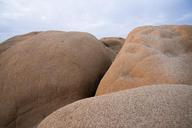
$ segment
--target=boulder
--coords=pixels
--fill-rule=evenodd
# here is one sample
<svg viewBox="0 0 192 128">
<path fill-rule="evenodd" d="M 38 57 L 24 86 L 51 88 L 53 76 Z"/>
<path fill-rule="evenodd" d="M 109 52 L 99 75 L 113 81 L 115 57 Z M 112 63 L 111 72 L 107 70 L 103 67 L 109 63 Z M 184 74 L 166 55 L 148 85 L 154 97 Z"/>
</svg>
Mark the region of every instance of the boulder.
<svg viewBox="0 0 192 128">
<path fill-rule="evenodd" d="M 49 32 L 42 32 L 31 38 L 18 43 L 8 49 L 2 54 L 0 54 L 0 128 L 33 128 L 43 119 L 49 114 L 59 108 L 80 99 L 94 96 L 97 87 L 100 80 L 110 65 L 111 63 L 110 58 L 106 55 L 104 45 L 92 35 L 87 33 L 78 32 L 47 31 Z"/>
<path fill-rule="evenodd" d="M 100 40 L 108 49 L 110 53 L 109 52 L 112 61 L 113 61 L 123 45 L 125 41 L 125 39 L 120 37 L 103 37 L 105 38 L 101 38 Z"/>
<path fill-rule="evenodd" d="M 9 48 L 18 43 L 30 38 L 40 33 L 41 32 L 30 32 L 32 33 L 28 33 L 26 34 L 13 37 L 1 43 L 0 44 L 0 54 L 5 51 Z"/>
<path fill-rule="evenodd" d="M 104 77 L 101 81 L 97 90 L 96 95 L 100 95 L 126 89 L 155 84 L 186 84 L 191 85 L 192 83 L 192 26 L 149 26 L 139 27 L 135 29 L 129 34 L 123 47 L 116 58 L 112 65 L 107 72 Z"/>
<path fill-rule="evenodd" d="M 86 99 L 81 100 L 66 106 L 54 112 L 42 121 L 38 127 L 39 128 L 192 128 L 192 86 L 184 85 L 152 85 L 150 86 L 140 87 L 117 92 L 109 94 Z"/>
</svg>

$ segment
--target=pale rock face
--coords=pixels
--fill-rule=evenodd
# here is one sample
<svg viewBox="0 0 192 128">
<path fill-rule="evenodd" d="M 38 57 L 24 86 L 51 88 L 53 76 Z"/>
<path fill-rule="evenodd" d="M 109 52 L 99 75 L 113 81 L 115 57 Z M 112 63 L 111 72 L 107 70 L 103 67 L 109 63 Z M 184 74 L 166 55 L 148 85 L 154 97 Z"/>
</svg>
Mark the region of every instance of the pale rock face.
<svg viewBox="0 0 192 128">
<path fill-rule="evenodd" d="M 42 121 L 38 127 L 39 128 L 192 128 L 192 86 L 184 85 L 152 85 L 150 86 L 145 86 L 113 93 L 105 95 L 81 100 L 66 106 L 54 112 Z"/>
<path fill-rule="evenodd" d="M 42 32 L 29 39 L 20 42 L 9 48 L 0 55 L 0 128 L 30 128 L 34 127 L 49 114 L 59 108 L 80 99 L 94 96 L 96 89 L 101 78 L 108 68 L 111 62 L 109 57 L 106 55 L 104 45 L 93 36 L 87 33 L 74 32 L 47 31 L 49 32 Z"/>
<path fill-rule="evenodd" d="M 192 83 L 192 26 L 147 26 L 143 27 L 139 27 L 135 29 L 129 34 L 123 47 L 116 58 L 114 62 L 107 72 L 104 77 L 101 81 L 97 90 L 96 95 L 100 95 L 126 89 L 138 87 L 153 84 L 187 84 L 191 85 Z"/>
<path fill-rule="evenodd" d="M 100 40 L 108 49 L 110 53 L 111 60 L 113 61 L 119 52 L 123 45 L 125 41 L 125 39 L 120 37 L 105 37 L 101 39 Z"/>
</svg>

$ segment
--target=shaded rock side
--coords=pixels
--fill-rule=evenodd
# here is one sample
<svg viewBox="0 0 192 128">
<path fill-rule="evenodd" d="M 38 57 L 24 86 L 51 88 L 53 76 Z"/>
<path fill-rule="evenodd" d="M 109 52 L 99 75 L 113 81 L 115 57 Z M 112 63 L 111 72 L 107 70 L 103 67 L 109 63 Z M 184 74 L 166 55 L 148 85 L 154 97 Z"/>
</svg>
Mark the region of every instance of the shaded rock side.
<svg viewBox="0 0 192 128">
<path fill-rule="evenodd" d="M 105 37 L 99 40 L 106 46 L 106 47 L 109 53 L 109 57 L 110 56 L 112 61 L 113 61 L 119 52 L 123 45 L 125 41 L 125 39 L 120 37 Z"/>
</svg>

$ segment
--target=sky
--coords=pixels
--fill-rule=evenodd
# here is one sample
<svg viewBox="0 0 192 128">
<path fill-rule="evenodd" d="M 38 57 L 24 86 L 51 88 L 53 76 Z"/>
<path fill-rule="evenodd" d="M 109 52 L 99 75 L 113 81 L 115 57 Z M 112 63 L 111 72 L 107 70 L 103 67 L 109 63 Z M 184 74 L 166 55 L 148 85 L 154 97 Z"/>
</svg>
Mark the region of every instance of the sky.
<svg viewBox="0 0 192 128">
<path fill-rule="evenodd" d="M 98 38 L 109 36 L 117 36 L 126 37 L 128 33 L 134 28 L 138 26 L 147 25 L 177 24 L 192 24 L 192 0 L 0 0 L 0 41 L 2 41 L 16 35 L 27 33 L 33 31 L 61 30 L 64 31 L 80 31 L 92 33 L 94 35 Z"/>
</svg>

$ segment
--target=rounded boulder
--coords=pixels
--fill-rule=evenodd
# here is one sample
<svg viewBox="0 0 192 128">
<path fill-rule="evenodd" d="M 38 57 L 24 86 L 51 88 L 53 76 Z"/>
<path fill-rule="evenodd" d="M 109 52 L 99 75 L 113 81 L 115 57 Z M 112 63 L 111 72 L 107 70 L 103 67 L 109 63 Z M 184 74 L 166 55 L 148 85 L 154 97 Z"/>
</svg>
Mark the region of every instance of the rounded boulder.
<svg viewBox="0 0 192 128">
<path fill-rule="evenodd" d="M 55 111 L 39 124 L 38 128 L 94 128 L 192 128 L 192 86 L 184 85 L 153 85 L 149 86 L 135 88 L 109 94 L 86 99 L 73 103 Z"/>
<path fill-rule="evenodd" d="M 29 39 L 20 42 L 9 48 L 0 55 L 0 128 L 33 128 L 37 126 L 39 122 L 52 112 L 61 107 L 80 99 L 94 96 L 97 87 L 100 80 L 110 65 L 111 63 L 110 58 L 106 55 L 104 45 L 93 36 L 91 34 L 80 32 L 71 32 L 51 31 L 46 32 L 42 32 Z"/>
<path fill-rule="evenodd" d="M 101 81 L 97 90 L 96 95 L 100 95 L 104 94 L 118 91 L 126 89 L 155 84 L 184 84 L 191 85 L 192 83 L 192 26 L 176 26 L 149 26 L 139 27 L 130 32 L 121 50 L 113 63 Z"/>
</svg>

